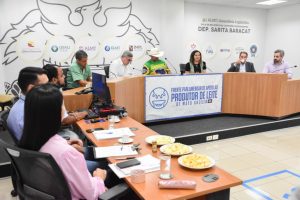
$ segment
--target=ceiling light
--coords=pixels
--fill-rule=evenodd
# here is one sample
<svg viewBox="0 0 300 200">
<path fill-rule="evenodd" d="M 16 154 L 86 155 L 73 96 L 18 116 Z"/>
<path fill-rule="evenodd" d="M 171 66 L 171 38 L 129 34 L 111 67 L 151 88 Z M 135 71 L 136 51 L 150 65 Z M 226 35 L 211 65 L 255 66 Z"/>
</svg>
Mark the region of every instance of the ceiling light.
<svg viewBox="0 0 300 200">
<path fill-rule="evenodd" d="M 283 3 L 288 1 L 282 0 L 267 0 L 269 1 L 264 1 L 256 3 L 256 4 L 265 5 L 271 5 Z"/>
</svg>

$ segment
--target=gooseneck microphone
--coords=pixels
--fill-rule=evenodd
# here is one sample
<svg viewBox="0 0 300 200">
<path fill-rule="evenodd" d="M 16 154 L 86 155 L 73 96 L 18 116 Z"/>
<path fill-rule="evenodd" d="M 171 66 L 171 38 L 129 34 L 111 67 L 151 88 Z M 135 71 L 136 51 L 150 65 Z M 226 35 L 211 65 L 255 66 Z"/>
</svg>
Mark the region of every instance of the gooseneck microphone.
<svg viewBox="0 0 300 200">
<path fill-rule="evenodd" d="M 174 66 L 167 58 L 168 57 L 163 58 L 169 63 L 167 64 L 171 64 L 170 65 L 174 70 L 176 74 L 178 73 L 176 68 Z"/>
<path fill-rule="evenodd" d="M 142 73 L 142 70 L 137 68 L 132 67 L 133 70 L 136 70 Z"/>
<path fill-rule="evenodd" d="M 109 73 L 114 75 L 116 79 L 117 78 L 119 77 L 114 73 L 111 71 Z"/>
<path fill-rule="evenodd" d="M 299 66 L 295 65 L 291 67 L 277 69 L 270 72 L 271 73 L 278 71 L 284 70 L 292 68 L 297 68 Z"/>
<path fill-rule="evenodd" d="M 213 73 L 213 69 L 212 71 L 209 67 L 206 66 L 206 69 L 211 72 Z"/>
</svg>

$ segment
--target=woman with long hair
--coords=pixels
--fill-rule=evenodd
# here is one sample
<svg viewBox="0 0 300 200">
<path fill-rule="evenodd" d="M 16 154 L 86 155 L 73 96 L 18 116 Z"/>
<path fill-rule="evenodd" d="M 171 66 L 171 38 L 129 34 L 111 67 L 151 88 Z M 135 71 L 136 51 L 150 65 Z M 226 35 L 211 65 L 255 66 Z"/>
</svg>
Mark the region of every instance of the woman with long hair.
<svg viewBox="0 0 300 200">
<path fill-rule="evenodd" d="M 206 61 L 205 63 L 202 59 L 202 55 L 200 51 L 196 50 L 195 50 L 191 53 L 189 62 L 187 63 L 185 67 L 185 71 L 189 73 L 206 73 Z"/>
<path fill-rule="evenodd" d="M 61 92 L 55 87 L 50 84 L 46 84 L 35 87 L 26 95 L 24 116 L 24 125 L 23 134 L 19 145 L 21 148 L 43 152 L 51 154 L 61 169 L 69 186 L 72 197 L 72 199 L 98 199 L 98 196 L 106 190 L 104 183 L 106 176 L 106 171 L 98 168 L 93 172 L 93 176 L 89 173 L 83 154 L 79 152 L 73 147 L 69 145 L 67 141 L 57 134 L 61 126 L 61 122 L 64 111 L 62 108 L 63 100 Z"/>
</svg>

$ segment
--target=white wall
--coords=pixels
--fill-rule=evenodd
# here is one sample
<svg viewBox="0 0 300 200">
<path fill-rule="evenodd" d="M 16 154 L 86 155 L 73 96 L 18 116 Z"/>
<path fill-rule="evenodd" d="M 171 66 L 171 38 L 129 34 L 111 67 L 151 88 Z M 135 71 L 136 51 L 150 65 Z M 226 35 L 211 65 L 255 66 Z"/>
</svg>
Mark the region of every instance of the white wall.
<svg viewBox="0 0 300 200">
<path fill-rule="evenodd" d="M 299 45 L 300 47 L 300 15 L 299 11 L 300 9 L 300 5 L 291 6 L 275 9 L 269 11 L 267 17 L 267 29 L 265 39 L 266 37 L 265 53 L 264 57 L 265 61 L 269 61 L 273 59 L 273 53 L 275 49 L 281 49 L 285 50 L 285 56 L 284 60 L 285 60 L 292 66 L 296 65 L 300 66 Z M 294 74 L 293 78 L 300 79 L 300 68 L 293 69 Z"/>
<path fill-rule="evenodd" d="M 0 55 L 0 94 L 4 94 L 5 93 L 4 84 L 3 85 L 4 81 L 4 72 L 1 62 L 2 64 L 2 55 Z"/>
<path fill-rule="evenodd" d="M 280 8 L 268 11 L 264 10 L 219 6 L 187 2 L 180 0 L 112 0 L 101 1 L 102 10 L 113 7 L 124 7 L 132 3 L 132 9 L 120 9 L 113 12 L 106 12 L 109 22 L 103 27 L 95 26 L 93 19 L 95 12 L 94 6 L 88 6 L 81 10 L 85 20 L 81 26 L 71 26 L 67 20 L 61 21 L 68 18 L 68 13 L 60 7 L 53 8 L 50 4 L 33 13 L 26 15 L 30 10 L 38 8 L 38 1 L 32 0 L 1 0 L 0 5 L 0 40 L 2 39 L 0 47 L 2 62 L 18 57 L 14 62 L 0 67 L 0 92 L 4 92 L 4 82 L 11 83 L 16 80 L 19 70 L 26 66 L 43 66 L 43 59 L 48 60 L 51 56 L 46 50 L 40 59 L 34 60 L 21 59 L 17 50 L 19 41 L 25 29 L 39 22 L 42 15 L 57 21 L 57 27 L 44 21 L 30 29 L 35 32 L 47 42 L 53 38 L 43 27 L 50 30 L 54 35 L 72 35 L 76 43 L 83 37 L 92 34 L 99 42 L 100 51 L 90 62 L 91 64 L 102 63 L 104 55 L 104 46 L 115 39 L 114 44 L 120 46 L 120 50 L 113 54 L 106 57 L 106 63 L 119 56 L 122 51 L 128 49 L 129 45 L 142 45 L 142 53 L 137 52 L 133 64 L 135 68 L 142 68 L 143 63 L 150 58 L 143 53 L 155 45 L 159 45 L 172 65 L 179 71 L 179 64 L 188 62 L 191 50 L 190 43 L 195 43 L 200 51 L 209 44 L 214 44 L 216 53 L 212 58 L 203 55 L 207 65 L 215 72 L 226 72 L 231 62 L 236 60 L 238 56 L 235 51 L 236 47 L 242 47 L 249 52 L 249 48 L 253 43 L 259 47 L 257 53 L 254 58 L 249 55 L 249 61 L 254 62 L 257 72 L 261 72 L 265 63 L 272 58 L 274 49 L 281 48 L 286 51 L 286 59 L 292 65 L 300 65 L 300 59 L 296 48 L 300 45 L 300 16 L 299 11 L 300 5 Z M 204 18 L 239 20 L 247 21 L 252 31 L 248 34 L 229 33 L 219 32 L 206 32 L 198 31 L 198 27 Z M 45 2 L 54 2 L 66 4 L 73 10 L 82 5 L 97 2 L 96 0 L 89 0 L 78 2 L 73 2 L 57 0 L 46 0 Z M 118 33 L 123 31 L 115 22 L 124 22 L 128 13 L 132 14 L 128 19 L 130 23 L 130 29 L 124 36 L 117 38 Z M 217 51 L 224 47 L 232 50 L 230 56 L 225 56 Z M 64 64 L 65 61 L 70 63 L 72 59 L 72 54 L 63 61 L 52 58 L 51 62 Z M 18 25 L 3 38 L 6 32 L 11 28 L 11 24 L 17 24 L 23 19 L 22 23 Z M 72 19 L 80 22 L 80 16 L 73 12 Z M 106 18 L 101 14 L 97 21 L 102 24 Z M 300 69 L 294 69 L 296 77 L 300 78 Z M 13 52 L 3 57 L 7 47 Z M 17 42 L 10 44 L 16 35 Z M 145 41 L 141 34 L 146 34 L 147 37 Z M 74 43 L 74 53 L 76 47 Z"/>
<path fill-rule="evenodd" d="M 175 67 L 179 74 L 179 64 L 184 58 L 183 54 L 184 44 L 184 39 L 183 35 L 184 31 L 184 1 L 180 0 L 162 0 L 160 6 L 162 17 L 161 15 L 160 28 L 160 34 L 161 48 L 165 53 L 164 57 L 167 58 L 167 63 L 170 67 L 173 73 Z"/>
<path fill-rule="evenodd" d="M 240 52 L 234 50 L 238 47 L 242 47 L 249 53 L 248 60 L 254 63 L 256 69 L 259 71 L 264 62 L 263 63 L 264 47 L 264 34 L 266 30 L 266 10 L 251 9 L 231 7 L 210 5 L 185 2 L 185 26 L 184 30 L 186 48 L 184 53 L 186 57 L 185 62 L 189 60 L 190 45 L 194 42 L 197 46 L 197 49 L 201 51 L 208 67 L 209 67 L 215 72 L 226 72 L 230 65 L 230 63 L 235 61 L 238 57 L 237 52 Z M 249 33 L 216 32 L 208 31 L 198 31 L 198 26 L 204 23 L 203 20 L 205 18 L 238 21 L 245 21 L 249 23 L 247 26 L 251 29 Z M 215 54 L 213 57 L 205 55 L 205 51 L 203 48 L 207 46 L 211 46 L 214 47 Z M 258 46 L 257 53 L 253 58 L 249 52 L 250 46 L 254 44 Z M 231 49 L 231 54 L 230 56 L 220 53 L 220 49 Z M 236 26 L 236 23 L 216 23 L 219 25 L 231 25 Z M 214 24 L 210 22 L 205 22 L 210 24 Z"/>
<path fill-rule="evenodd" d="M 82 46 L 86 44 L 91 47 L 95 47 L 98 50 L 91 50 L 89 57 L 89 64 L 103 64 L 104 57 L 106 64 L 119 57 L 124 50 L 128 50 L 130 45 L 134 47 L 134 60 L 132 64 L 135 68 L 142 68 L 144 62 L 150 58 L 145 55 L 146 50 L 154 47 L 160 44 L 161 12 L 166 10 L 160 10 L 162 0 L 155 0 L 151 1 L 143 0 L 87 0 L 83 1 L 49 0 L 43 1 L 37 0 L 2 0 L 0 3 L 0 15 L 2 20 L 0 22 L 0 51 L 3 58 L 3 62 L 8 61 L 1 67 L 4 71 L 5 81 L 11 84 L 16 80 L 19 70 L 27 66 L 34 66 L 41 67 L 46 63 L 50 62 L 54 64 L 69 65 L 75 52 Z M 50 48 L 53 46 L 68 47 L 65 55 L 63 51 L 56 53 Z M 107 51 L 106 46 L 115 47 Z M 4 81 L 0 79 L 1 89 Z M 32 46 L 28 45 L 32 42 Z M 71 36 L 73 40 L 69 39 Z"/>
</svg>

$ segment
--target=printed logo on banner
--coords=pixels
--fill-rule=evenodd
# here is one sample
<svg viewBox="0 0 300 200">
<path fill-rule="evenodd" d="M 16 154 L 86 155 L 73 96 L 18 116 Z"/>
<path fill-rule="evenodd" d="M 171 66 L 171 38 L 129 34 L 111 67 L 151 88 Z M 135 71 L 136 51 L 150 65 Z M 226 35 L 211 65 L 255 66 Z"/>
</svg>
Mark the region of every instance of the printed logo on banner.
<svg viewBox="0 0 300 200">
<path fill-rule="evenodd" d="M 34 42 L 32 41 L 28 41 L 27 45 L 29 46 L 27 47 L 34 47 Z"/>
<path fill-rule="evenodd" d="M 84 37 L 79 40 L 76 46 L 78 50 L 83 50 L 88 54 L 89 60 L 91 60 L 95 58 L 98 54 L 100 49 L 100 41 L 99 43 L 98 38 L 91 36 L 86 36 L 88 37 Z"/>
<path fill-rule="evenodd" d="M 255 57 L 257 52 L 258 47 L 256 47 L 258 46 L 254 44 L 250 46 L 250 49 L 251 57 Z"/>
<path fill-rule="evenodd" d="M 246 50 L 242 47 L 238 46 L 239 47 L 235 47 L 235 54 L 237 55 L 241 54 L 239 53 Z"/>
<path fill-rule="evenodd" d="M 129 45 L 129 46 L 128 50 L 131 51 L 143 51 L 143 46 L 141 45 Z"/>
<path fill-rule="evenodd" d="M 23 36 L 17 41 L 16 50 L 21 59 L 28 61 L 33 61 L 37 60 L 41 58 L 44 52 L 45 48 L 45 38 L 42 37 L 38 34 L 34 32 L 32 32 Z"/>
<path fill-rule="evenodd" d="M 52 47 L 51 45 L 51 51 L 54 52 L 58 52 L 58 48 L 59 49 L 57 45 L 53 45 Z"/>
<path fill-rule="evenodd" d="M 205 59 L 210 59 L 215 56 L 215 55 L 217 51 L 217 50 L 214 44 L 210 43 L 202 46 L 204 47 L 202 50 L 204 60 Z"/>
<path fill-rule="evenodd" d="M 163 88 L 161 87 L 159 87 L 154 89 L 150 92 L 149 99 L 150 105 L 155 109 L 160 109 L 164 108 L 167 104 L 169 100 L 169 95 L 167 91 Z"/>
<path fill-rule="evenodd" d="M 105 51 L 115 51 L 113 50 L 117 51 L 120 50 L 121 47 L 119 46 L 109 45 L 107 45 L 104 47 Z"/>
<path fill-rule="evenodd" d="M 106 50 L 104 51 L 110 51 L 110 46 L 106 45 L 104 49 Z"/>
<path fill-rule="evenodd" d="M 190 45 L 191 49 L 191 50 L 195 50 L 197 46 L 195 43 L 193 43 Z"/>
</svg>

